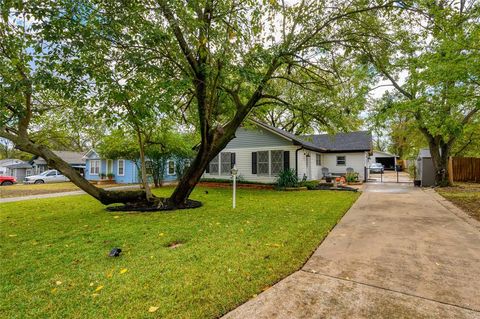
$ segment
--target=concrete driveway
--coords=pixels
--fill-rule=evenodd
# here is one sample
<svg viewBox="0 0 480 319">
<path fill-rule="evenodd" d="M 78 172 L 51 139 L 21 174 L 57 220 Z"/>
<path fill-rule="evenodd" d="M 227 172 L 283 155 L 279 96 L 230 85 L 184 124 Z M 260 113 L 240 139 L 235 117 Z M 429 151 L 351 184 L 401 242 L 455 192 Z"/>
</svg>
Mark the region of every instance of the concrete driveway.
<svg viewBox="0 0 480 319">
<path fill-rule="evenodd" d="M 229 313 L 224 318 L 480 318 L 480 233 L 477 227 L 467 222 L 441 203 L 437 195 L 415 188 L 410 184 L 375 183 L 366 185 L 364 193 L 301 269 L 250 301 Z"/>
</svg>

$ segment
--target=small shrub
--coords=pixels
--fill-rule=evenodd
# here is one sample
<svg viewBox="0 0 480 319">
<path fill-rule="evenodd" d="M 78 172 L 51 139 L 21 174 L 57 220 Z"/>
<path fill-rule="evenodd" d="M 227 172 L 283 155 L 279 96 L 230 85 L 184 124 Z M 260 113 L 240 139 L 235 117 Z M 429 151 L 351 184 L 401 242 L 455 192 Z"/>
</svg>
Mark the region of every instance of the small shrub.
<svg viewBox="0 0 480 319">
<path fill-rule="evenodd" d="M 353 173 L 347 173 L 346 176 L 346 181 L 349 182 L 357 182 L 358 180 L 358 178 L 359 174 L 355 172 Z"/>
<path fill-rule="evenodd" d="M 282 188 L 289 187 L 297 187 L 298 185 L 298 177 L 295 171 L 291 169 L 288 169 L 281 171 L 278 176 L 276 182 L 278 187 Z"/>
<path fill-rule="evenodd" d="M 112 173 L 108 173 L 107 176 L 108 179 L 112 180 L 115 176 L 116 175 Z"/>
<path fill-rule="evenodd" d="M 105 179 L 106 178 L 106 174 L 104 173 L 100 173 L 99 175 L 101 179 Z"/>
<path fill-rule="evenodd" d="M 317 189 L 318 185 L 319 185 L 319 181 L 313 180 L 311 181 L 306 181 L 301 183 L 301 186 L 306 187 L 308 188 L 306 189 L 312 190 Z"/>
</svg>

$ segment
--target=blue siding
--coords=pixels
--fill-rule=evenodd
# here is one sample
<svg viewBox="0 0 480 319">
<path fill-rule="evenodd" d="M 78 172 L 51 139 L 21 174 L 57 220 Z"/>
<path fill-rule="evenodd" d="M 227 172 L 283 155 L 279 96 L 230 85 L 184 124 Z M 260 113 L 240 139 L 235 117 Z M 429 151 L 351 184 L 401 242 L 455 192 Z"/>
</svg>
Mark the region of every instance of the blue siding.
<svg viewBox="0 0 480 319">
<path fill-rule="evenodd" d="M 107 174 L 107 159 L 100 159 L 97 153 L 92 152 L 87 156 L 86 161 L 85 178 L 88 180 L 95 181 L 100 180 L 100 174 L 102 173 Z M 130 160 L 124 160 L 124 175 L 122 176 L 118 175 L 118 165 L 119 159 L 115 159 L 113 162 L 113 174 L 115 174 L 114 178 L 117 183 L 128 184 L 135 183 L 139 183 L 138 169 L 134 162 Z M 100 170 L 98 175 L 90 175 L 90 169 L 92 160 L 100 160 Z M 174 181 L 177 179 L 176 170 L 174 175 L 169 175 L 168 172 L 168 161 L 167 161 L 163 178 L 164 181 Z"/>
</svg>

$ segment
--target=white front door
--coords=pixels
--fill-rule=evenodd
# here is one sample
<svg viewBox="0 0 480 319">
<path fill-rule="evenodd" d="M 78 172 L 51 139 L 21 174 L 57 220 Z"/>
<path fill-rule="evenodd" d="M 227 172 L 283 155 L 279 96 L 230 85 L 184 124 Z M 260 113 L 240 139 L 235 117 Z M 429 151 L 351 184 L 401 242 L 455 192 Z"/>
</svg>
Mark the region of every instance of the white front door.
<svg viewBox="0 0 480 319">
<path fill-rule="evenodd" d="M 311 180 L 311 156 L 306 156 L 306 172 L 307 180 Z"/>
<path fill-rule="evenodd" d="M 114 173 L 113 172 L 113 161 L 114 160 L 108 159 L 106 164 L 107 164 L 106 174 Z"/>
</svg>

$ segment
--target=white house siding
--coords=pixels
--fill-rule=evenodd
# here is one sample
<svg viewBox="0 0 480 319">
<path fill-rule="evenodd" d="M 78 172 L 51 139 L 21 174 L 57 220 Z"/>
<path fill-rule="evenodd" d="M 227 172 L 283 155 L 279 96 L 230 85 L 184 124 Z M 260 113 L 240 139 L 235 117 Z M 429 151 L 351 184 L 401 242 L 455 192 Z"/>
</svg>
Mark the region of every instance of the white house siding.
<svg viewBox="0 0 480 319">
<path fill-rule="evenodd" d="M 337 173 L 346 174 L 346 167 L 352 167 L 354 171 L 359 173 L 360 180 L 364 178 L 364 169 L 368 156 L 367 152 L 341 153 L 320 153 L 304 149 L 298 145 L 293 145 L 290 140 L 276 134 L 263 129 L 254 129 L 239 128 L 236 133 L 236 137 L 228 144 L 222 152 L 228 152 L 235 153 L 236 166 L 238 170 L 238 175 L 245 180 L 263 182 L 274 182 L 277 178 L 271 174 L 267 175 L 252 174 L 252 152 L 278 150 L 289 151 L 289 162 L 291 170 L 296 168 L 296 153 L 298 154 L 297 171 L 300 180 L 305 174 L 308 180 L 317 180 L 322 178 L 322 168 L 327 167 L 331 173 Z M 220 169 L 218 174 L 204 173 L 202 178 L 210 178 L 227 179 L 231 178 L 230 174 L 221 174 Z M 346 156 L 346 166 L 336 166 L 336 156 Z M 321 166 L 316 166 L 316 154 L 320 154 L 321 158 Z M 310 155 L 310 172 L 307 172 L 307 155 Z M 219 167 L 221 167 L 221 155 L 219 155 Z"/>
<path fill-rule="evenodd" d="M 359 173 L 360 180 L 364 180 L 364 169 L 367 164 L 368 158 L 367 152 L 356 152 L 354 153 L 323 153 L 323 159 L 322 166 L 329 168 L 330 173 L 345 174 L 348 167 L 353 168 L 355 172 Z M 337 165 L 337 156 L 345 156 L 346 160 L 346 165 Z"/>
<path fill-rule="evenodd" d="M 287 145 L 283 146 L 272 146 L 260 147 L 238 148 L 226 148 L 221 152 L 228 152 L 235 153 L 236 167 L 238 170 L 238 175 L 240 179 L 251 181 L 255 181 L 268 183 L 276 181 L 276 176 L 272 175 L 268 175 L 252 174 L 252 152 L 267 151 L 276 150 L 289 151 L 289 163 L 291 169 L 295 169 L 295 151 L 300 147 L 292 145 Z M 204 173 L 203 178 L 212 178 L 227 179 L 231 178 L 231 174 L 222 175 L 219 169 L 219 173 L 215 174 L 208 173 Z"/>
</svg>

